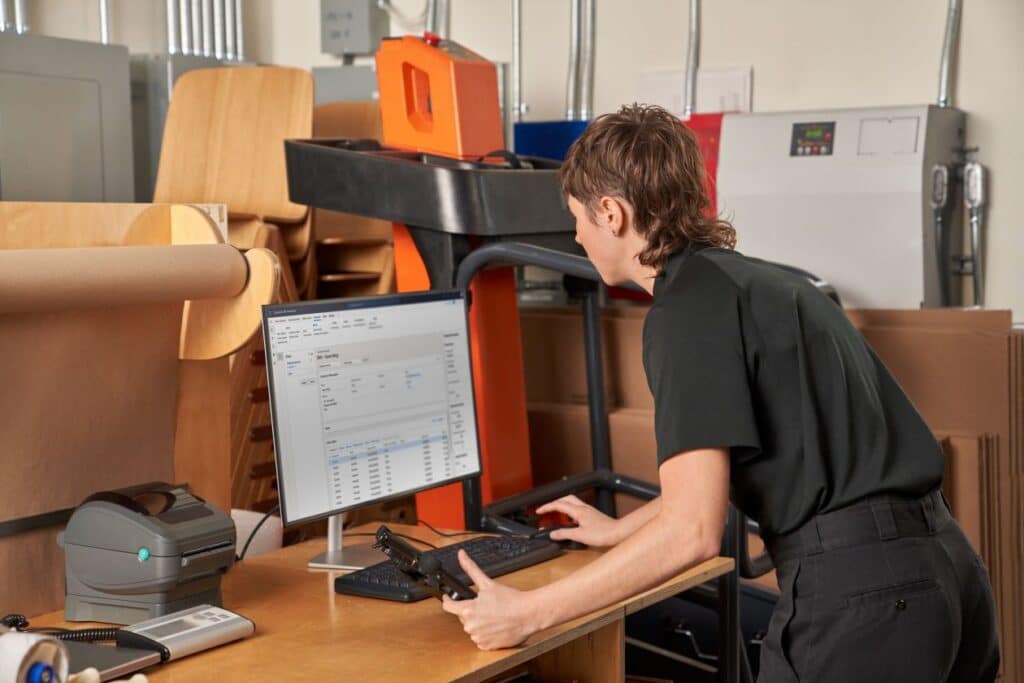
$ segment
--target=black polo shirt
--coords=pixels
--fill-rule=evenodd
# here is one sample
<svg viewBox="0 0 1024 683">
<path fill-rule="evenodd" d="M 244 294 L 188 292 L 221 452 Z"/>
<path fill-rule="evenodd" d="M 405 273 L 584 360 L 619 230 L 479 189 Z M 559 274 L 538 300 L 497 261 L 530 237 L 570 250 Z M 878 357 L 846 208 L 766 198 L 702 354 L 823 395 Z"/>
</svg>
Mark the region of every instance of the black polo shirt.
<svg viewBox="0 0 1024 683">
<path fill-rule="evenodd" d="M 897 383 L 838 306 L 802 277 L 737 252 L 694 244 L 666 260 L 663 274 L 655 280 L 653 304 L 644 322 L 644 366 L 655 402 L 655 421 L 659 463 L 685 450 L 718 447 L 731 450 L 731 496 L 734 503 L 769 534 L 788 533 L 818 513 L 833 511 L 875 494 L 917 497 L 936 489 L 943 479 L 944 456 L 932 433 Z"/>
</svg>

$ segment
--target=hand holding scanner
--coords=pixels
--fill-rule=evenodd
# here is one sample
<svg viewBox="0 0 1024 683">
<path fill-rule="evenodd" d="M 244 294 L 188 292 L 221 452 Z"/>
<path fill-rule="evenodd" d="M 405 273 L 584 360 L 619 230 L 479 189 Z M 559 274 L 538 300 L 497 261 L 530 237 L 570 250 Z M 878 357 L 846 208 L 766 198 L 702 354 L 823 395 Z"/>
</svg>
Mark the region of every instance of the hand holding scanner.
<svg viewBox="0 0 1024 683">
<path fill-rule="evenodd" d="M 471 589 L 457 578 L 445 570 L 435 557 L 422 555 L 404 540 L 395 534 L 385 525 L 381 525 L 376 534 L 376 547 L 382 550 L 401 571 L 426 587 L 438 598 L 447 595 L 455 600 L 472 599 L 477 596 Z"/>
</svg>

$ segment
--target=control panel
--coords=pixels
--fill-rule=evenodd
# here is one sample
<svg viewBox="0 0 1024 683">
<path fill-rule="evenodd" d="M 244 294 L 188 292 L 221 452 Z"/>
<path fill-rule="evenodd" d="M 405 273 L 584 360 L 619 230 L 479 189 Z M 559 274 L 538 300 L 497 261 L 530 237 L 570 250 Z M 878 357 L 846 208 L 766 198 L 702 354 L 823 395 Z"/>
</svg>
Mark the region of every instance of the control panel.
<svg viewBox="0 0 1024 683">
<path fill-rule="evenodd" d="M 794 123 L 792 130 L 790 156 L 831 156 L 833 152 L 835 128 L 835 121 L 824 122 Z"/>
</svg>

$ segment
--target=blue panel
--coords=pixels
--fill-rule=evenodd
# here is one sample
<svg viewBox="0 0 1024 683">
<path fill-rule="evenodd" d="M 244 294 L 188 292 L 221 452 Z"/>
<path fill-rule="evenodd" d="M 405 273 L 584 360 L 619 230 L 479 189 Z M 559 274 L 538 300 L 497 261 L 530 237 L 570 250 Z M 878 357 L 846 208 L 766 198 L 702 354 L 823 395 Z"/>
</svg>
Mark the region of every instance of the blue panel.
<svg viewBox="0 0 1024 683">
<path fill-rule="evenodd" d="M 517 122 L 514 127 L 515 145 L 515 152 L 520 155 L 544 157 L 551 159 L 564 160 L 569 147 L 580 135 L 589 123 L 586 121 L 566 121 L 530 122 Z"/>
</svg>

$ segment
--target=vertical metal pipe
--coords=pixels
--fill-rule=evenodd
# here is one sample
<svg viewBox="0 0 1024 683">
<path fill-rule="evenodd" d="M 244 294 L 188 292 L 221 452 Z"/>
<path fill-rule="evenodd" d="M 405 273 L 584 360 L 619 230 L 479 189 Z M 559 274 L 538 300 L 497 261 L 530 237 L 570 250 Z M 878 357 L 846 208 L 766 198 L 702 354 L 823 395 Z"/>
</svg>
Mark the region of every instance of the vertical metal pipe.
<svg viewBox="0 0 1024 683">
<path fill-rule="evenodd" d="M 198 55 L 202 55 L 202 10 L 200 0 L 191 0 L 191 42 L 194 54 Z"/>
<path fill-rule="evenodd" d="M 0 32 L 5 32 L 11 28 L 7 0 L 0 0 Z"/>
<path fill-rule="evenodd" d="M 436 0 L 437 8 L 437 34 L 441 37 L 446 39 L 450 38 L 450 0 Z"/>
<path fill-rule="evenodd" d="M 950 93 L 952 74 L 952 67 L 959 36 L 961 8 L 959 0 L 949 0 L 946 27 L 940 65 L 939 83 L 938 106 L 945 108 L 951 106 L 951 97 Z"/>
<path fill-rule="evenodd" d="M 214 44 L 214 55 L 216 59 L 220 60 L 224 58 L 224 0 L 213 0 L 214 5 L 213 10 L 214 18 L 213 22 Z"/>
<path fill-rule="evenodd" d="M 179 14 L 180 32 L 181 50 L 182 54 L 188 55 L 192 54 L 191 29 L 190 4 L 190 0 L 179 0 Z"/>
<path fill-rule="evenodd" d="M 172 55 L 177 54 L 179 50 L 176 9 L 176 4 L 175 0 L 166 0 L 167 40 L 167 54 Z"/>
<path fill-rule="evenodd" d="M 213 36 L 212 13 L 212 0 L 202 0 L 202 9 L 201 7 L 203 33 L 202 42 L 202 55 L 209 58 L 213 53 Z"/>
<path fill-rule="evenodd" d="M 522 23 L 522 0 L 513 0 L 512 4 L 513 14 L 513 43 L 512 84 L 512 98 L 513 120 L 517 122 L 522 121 L 523 112 L 522 91 L 522 40 L 523 36 Z M 510 141 L 506 141 L 507 146 Z"/>
<path fill-rule="evenodd" d="M 579 91 L 579 118 L 585 121 L 593 117 L 593 97 L 595 50 L 596 0 L 584 0 L 584 8 L 581 33 L 582 37 Z"/>
<path fill-rule="evenodd" d="M 244 37 L 244 17 L 243 8 L 244 4 L 242 0 L 234 0 L 235 4 L 235 56 L 237 61 L 241 62 L 245 60 Z"/>
<path fill-rule="evenodd" d="M 577 120 L 579 116 L 579 84 L 580 68 L 582 0 L 570 0 L 571 5 L 570 20 L 570 50 L 567 85 L 566 120 Z"/>
<path fill-rule="evenodd" d="M 425 15 L 425 31 L 436 34 L 438 30 L 438 0 L 427 0 Z"/>
<path fill-rule="evenodd" d="M 99 0 L 100 35 L 101 44 L 109 44 L 110 40 L 109 19 L 109 4 L 108 0 Z"/>
<path fill-rule="evenodd" d="M 685 76 L 684 107 L 683 118 L 687 119 L 694 113 L 696 96 L 697 80 L 697 74 L 699 65 L 700 45 L 700 0 L 689 0 L 689 41 L 687 55 Z"/>
<path fill-rule="evenodd" d="M 223 0 L 224 8 L 225 49 L 224 59 L 228 61 L 233 61 L 236 55 L 235 44 L 234 0 Z"/>
<path fill-rule="evenodd" d="M 18 34 L 23 34 L 28 33 L 29 29 L 27 22 L 27 14 L 25 0 L 14 0 L 14 13 L 15 29 Z"/>
</svg>

